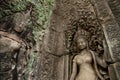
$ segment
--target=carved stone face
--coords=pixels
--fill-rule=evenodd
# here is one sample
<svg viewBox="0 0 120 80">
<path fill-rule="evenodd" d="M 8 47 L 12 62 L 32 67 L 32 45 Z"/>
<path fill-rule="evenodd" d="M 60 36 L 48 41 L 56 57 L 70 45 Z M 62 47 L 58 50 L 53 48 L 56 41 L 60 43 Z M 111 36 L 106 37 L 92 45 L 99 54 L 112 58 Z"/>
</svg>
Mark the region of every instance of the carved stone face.
<svg viewBox="0 0 120 80">
<path fill-rule="evenodd" d="M 83 38 L 79 38 L 77 41 L 77 45 L 78 49 L 85 49 L 87 46 L 87 41 Z"/>
</svg>

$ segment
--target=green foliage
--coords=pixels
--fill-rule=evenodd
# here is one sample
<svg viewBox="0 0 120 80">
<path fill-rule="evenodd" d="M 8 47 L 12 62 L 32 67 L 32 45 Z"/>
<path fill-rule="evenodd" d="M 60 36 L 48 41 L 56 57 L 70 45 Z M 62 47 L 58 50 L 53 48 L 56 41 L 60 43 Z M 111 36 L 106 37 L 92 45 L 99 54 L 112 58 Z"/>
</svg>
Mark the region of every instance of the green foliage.
<svg viewBox="0 0 120 80">
<path fill-rule="evenodd" d="M 39 37 L 38 34 L 39 31 L 42 31 L 43 34 L 43 30 L 44 30 L 49 26 L 50 16 L 52 12 L 52 10 L 55 0 L 10 0 L 7 2 L 2 1 L 0 5 L 1 5 L 0 8 L 0 19 L 1 19 L 7 16 L 14 15 L 14 13 L 19 12 L 25 11 L 27 7 L 28 3 L 32 3 L 34 6 L 33 10 L 32 11 L 32 15 L 31 13 L 32 18 L 27 25 L 29 26 L 27 27 L 32 27 L 34 28 L 34 32 L 33 32 L 35 36 L 35 40 L 37 41 L 38 40 L 37 38 Z"/>
<path fill-rule="evenodd" d="M 50 18 L 52 11 L 52 10 L 55 0 L 40 0 L 36 1 L 36 3 L 32 0 L 36 6 L 37 12 L 38 14 L 37 18 L 36 23 L 40 25 L 36 25 L 39 27 L 35 27 L 34 31 L 35 37 L 36 42 L 37 41 L 39 36 L 40 41 L 42 39 L 42 35 L 43 35 L 47 27 L 49 26 Z M 39 34 L 41 35 L 38 35 Z"/>
<path fill-rule="evenodd" d="M 30 73 L 32 72 L 33 65 L 36 60 L 35 57 L 36 57 L 35 53 L 32 53 L 30 56 L 30 60 L 28 62 L 26 74 L 25 73 L 26 77 L 25 75 L 26 80 L 29 80 Z"/>
<path fill-rule="evenodd" d="M 37 43 L 40 43 L 42 39 L 42 37 L 49 26 L 50 22 L 50 17 L 52 13 L 52 11 L 54 4 L 55 0 L 27 0 L 30 1 L 33 5 L 34 3 L 34 7 L 31 13 L 31 17 L 30 24 L 29 25 L 34 28 L 33 29 L 34 38 L 37 44 L 36 43 L 36 48 L 39 48 L 40 45 Z M 33 52 L 29 61 L 28 66 L 28 79 L 30 74 L 30 73 L 34 64 L 35 66 L 37 64 L 40 57 L 39 54 L 41 53 L 35 53 Z"/>
<path fill-rule="evenodd" d="M 1 1 L 0 6 L 1 4 L 0 9 L 0 19 L 10 15 L 12 15 L 17 12 L 21 12 L 21 11 L 25 10 L 26 6 L 28 2 L 25 0 L 10 0 L 6 2 L 5 1 Z"/>
<path fill-rule="evenodd" d="M 29 18 L 27 22 L 27 27 L 29 27 L 33 28 L 34 40 L 35 40 L 37 44 L 36 43 L 36 48 L 40 47 L 39 46 L 38 42 L 39 43 L 40 43 L 42 39 L 42 37 L 49 26 L 50 22 L 50 18 L 54 4 L 55 0 L 9 0 L 9 1 L 5 3 L 5 2 L 0 3 L 0 19 L 5 18 L 3 17 L 14 15 L 15 13 L 22 12 L 26 11 L 28 4 L 31 3 L 33 5 L 32 8 L 30 16 L 30 20 Z M 36 56 L 38 56 L 36 52 L 36 54 L 33 52 L 31 52 L 29 61 L 28 62 L 26 77 L 27 79 L 29 76 L 30 72 L 32 69 L 33 65 L 35 65 L 35 62 L 36 64 L 39 58 Z"/>
<path fill-rule="evenodd" d="M 25 0 L 16 0 L 11 2 L 11 6 L 10 7 L 13 12 L 16 11 L 20 11 L 25 9 L 27 4 L 27 1 Z"/>
</svg>

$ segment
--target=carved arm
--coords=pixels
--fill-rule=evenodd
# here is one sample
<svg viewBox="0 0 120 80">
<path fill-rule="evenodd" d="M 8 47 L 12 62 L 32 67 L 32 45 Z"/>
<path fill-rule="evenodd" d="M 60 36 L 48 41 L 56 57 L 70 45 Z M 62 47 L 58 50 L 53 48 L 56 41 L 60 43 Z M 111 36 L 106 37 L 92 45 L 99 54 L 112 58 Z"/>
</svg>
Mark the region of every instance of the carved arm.
<svg viewBox="0 0 120 80">
<path fill-rule="evenodd" d="M 73 64 L 72 73 L 70 79 L 70 80 L 74 80 L 77 73 L 77 67 L 76 60 L 76 56 L 73 60 Z"/>
</svg>

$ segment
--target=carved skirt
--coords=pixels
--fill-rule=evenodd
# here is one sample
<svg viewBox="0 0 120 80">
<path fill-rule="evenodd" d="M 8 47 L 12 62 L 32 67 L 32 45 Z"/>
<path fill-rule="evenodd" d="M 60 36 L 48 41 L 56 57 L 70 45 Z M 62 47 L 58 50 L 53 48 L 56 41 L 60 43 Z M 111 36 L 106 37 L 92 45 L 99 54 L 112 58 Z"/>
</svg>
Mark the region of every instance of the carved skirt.
<svg viewBox="0 0 120 80">
<path fill-rule="evenodd" d="M 75 80 L 98 80 L 98 78 L 94 71 L 90 70 L 83 69 L 81 70 L 80 71 Z"/>
</svg>

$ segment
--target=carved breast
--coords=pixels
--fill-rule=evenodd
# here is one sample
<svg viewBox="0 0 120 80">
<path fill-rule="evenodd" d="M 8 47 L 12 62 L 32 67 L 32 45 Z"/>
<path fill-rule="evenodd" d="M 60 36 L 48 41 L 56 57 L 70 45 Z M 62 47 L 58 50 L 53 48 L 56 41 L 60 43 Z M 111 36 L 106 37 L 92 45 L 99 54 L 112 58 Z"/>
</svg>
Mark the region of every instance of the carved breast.
<svg viewBox="0 0 120 80">
<path fill-rule="evenodd" d="M 83 54 L 84 53 L 81 54 L 76 56 L 76 62 L 77 64 L 90 63 L 92 62 L 92 57 L 90 53 L 85 53 Z"/>
</svg>

